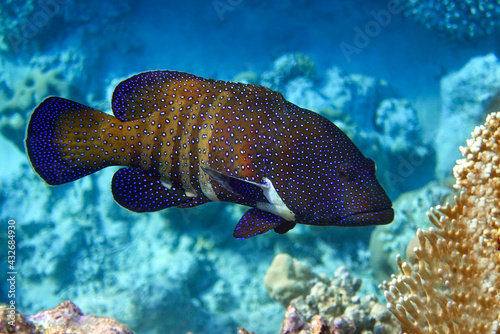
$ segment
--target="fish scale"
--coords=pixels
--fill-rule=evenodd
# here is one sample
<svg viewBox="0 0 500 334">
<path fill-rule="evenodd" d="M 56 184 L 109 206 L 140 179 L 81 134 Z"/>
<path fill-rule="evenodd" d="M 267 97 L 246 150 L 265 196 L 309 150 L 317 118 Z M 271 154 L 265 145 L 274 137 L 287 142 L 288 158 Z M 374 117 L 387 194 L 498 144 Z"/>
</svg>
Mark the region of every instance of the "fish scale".
<svg viewBox="0 0 500 334">
<path fill-rule="evenodd" d="M 115 89 L 112 100 L 113 116 L 75 102 L 56 97 L 47 98 L 35 110 L 29 122 L 26 143 L 27 151 L 34 169 L 47 183 L 54 185 L 76 180 L 111 165 L 125 166 L 113 175 L 112 186 L 113 196 L 119 204 L 132 211 L 145 212 L 161 210 L 172 206 L 189 207 L 212 201 L 227 201 L 252 207 L 239 221 L 233 234 L 238 238 L 248 238 L 273 229 L 279 233 L 285 233 L 299 223 L 315 225 L 336 225 L 340 226 L 386 224 L 392 221 L 394 214 L 391 202 L 376 179 L 373 161 L 365 157 L 342 131 L 324 117 L 286 101 L 281 94 L 264 87 L 202 78 L 186 73 L 171 71 L 155 71 L 138 74 L 120 83 Z"/>
</svg>

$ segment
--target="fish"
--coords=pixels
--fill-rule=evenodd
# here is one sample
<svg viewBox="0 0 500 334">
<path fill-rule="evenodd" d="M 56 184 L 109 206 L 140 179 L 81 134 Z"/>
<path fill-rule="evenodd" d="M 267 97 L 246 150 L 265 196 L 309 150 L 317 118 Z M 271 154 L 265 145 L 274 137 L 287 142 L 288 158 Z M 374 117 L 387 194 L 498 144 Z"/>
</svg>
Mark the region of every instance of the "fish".
<svg viewBox="0 0 500 334">
<path fill-rule="evenodd" d="M 365 157 L 351 140 L 335 124 L 319 114 L 288 102 L 281 94 L 263 86 L 203 78 L 189 73 L 163 70 L 139 73 L 119 83 L 113 92 L 111 104 L 112 115 L 61 97 L 49 97 L 36 107 L 29 121 L 25 143 L 27 154 L 36 173 L 49 185 L 58 185 L 77 180 L 109 166 L 123 166 L 113 176 L 111 190 L 115 201 L 123 207 L 134 212 L 153 212 L 171 207 L 190 208 L 209 202 L 225 201 L 250 207 L 235 226 L 233 237 L 246 239 L 272 230 L 282 235 L 299 224 L 323 226 L 359 226 L 389 224 L 394 218 L 392 203 L 377 179 L 373 160 Z"/>
</svg>

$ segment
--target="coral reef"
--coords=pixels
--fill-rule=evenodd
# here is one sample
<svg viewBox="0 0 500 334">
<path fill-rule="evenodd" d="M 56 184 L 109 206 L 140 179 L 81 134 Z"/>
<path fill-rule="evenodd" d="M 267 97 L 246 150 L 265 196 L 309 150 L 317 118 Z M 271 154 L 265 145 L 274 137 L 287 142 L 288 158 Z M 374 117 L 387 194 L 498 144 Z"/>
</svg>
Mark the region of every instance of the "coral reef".
<svg viewBox="0 0 500 334">
<path fill-rule="evenodd" d="M 371 331 L 360 331 L 348 317 L 343 316 L 335 317 L 331 321 L 327 321 L 322 315 L 318 314 L 313 316 L 310 320 L 306 320 L 299 310 L 295 306 L 289 305 L 285 313 L 285 318 L 281 326 L 280 334 L 344 334 L 367 333 L 371 333 Z M 384 328 L 379 327 L 376 333 L 385 334 L 396 334 L 392 327 Z M 239 329 L 237 334 L 255 334 L 254 332 L 243 329 Z"/>
<path fill-rule="evenodd" d="M 108 1 L 100 1 L 99 6 L 83 5 L 77 2 L 64 0 L 48 0 L 46 1 L 7 1 L 2 8 L 2 15 L 0 19 L 0 50 L 7 55 L 12 54 L 16 55 L 22 52 L 31 52 L 49 48 L 56 40 L 59 44 L 65 36 L 54 38 L 62 32 L 59 26 L 64 25 L 66 29 L 73 29 L 85 33 L 104 33 L 104 30 L 110 30 L 110 22 L 124 14 L 130 10 L 130 4 L 126 0 L 119 3 Z"/>
<path fill-rule="evenodd" d="M 275 257 L 264 279 L 265 284 L 271 298 L 284 306 L 289 302 L 289 306 L 285 316 L 285 320 L 282 326 L 282 333 L 298 333 L 302 330 L 307 330 L 303 333 L 388 333 L 396 333 L 394 321 L 384 306 L 379 303 L 374 295 L 369 295 L 362 297 L 356 295 L 361 286 L 361 279 L 352 277 L 345 267 L 339 267 L 334 274 L 334 279 L 322 274 L 318 275 L 312 273 L 306 265 L 286 254 L 280 254 Z M 325 328 L 325 331 L 315 331 L 319 328 Z"/>
<path fill-rule="evenodd" d="M 380 102 L 375 112 L 375 122 L 376 128 L 380 134 L 380 141 L 383 150 L 396 156 L 408 152 L 413 151 L 415 159 L 420 159 L 429 155 L 429 148 L 422 143 L 422 139 L 419 132 L 420 128 L 416 112 L 409 102 L 410 101 L 392 98 L 388 98 Z"/>
<path fill-rule="evenodd" d="M 287 254 L 279 254 L 275 256 L 264 278 L 264 283 L 268 293 L 271 298 L 285 307 L 289 305 L 290 301 L 298 296 L 305 294 L 310 288 L 308 284 L 313 275 L 309 267 L 305 264 L 293 258 Z"/>
<path fill-rule="evenodd" d="M 486 119 L 485 125 L 476 127 L 466 147 L 460 147 L 464 158 L 458 161 L 454 169 L 456 180 L 455 187 L 462 190 L 454 205 L 438 206 L 430 211 L 429 218 L 434 226 L 426 230 L 417 230 L 418 246 L 412 249 L 417 262 L 413 265 L 398 258 L 401 274 L 384 283 L 385 294 L 389 309 L 401 323 L 404 333 L 494 333 L 499 331 L 500 280 L 499 227 L 498 220 L 500 216 L 500 113 L 491 113 Z"/>
<path fill-rule="evenodd" d="M 413 16 L 428 29 L 441 31 L 447 34 L 450 38 L 460 40 L 474 40 L 491 35 L 498 31 L 500 27 L 500 8 L 497 0 L 492 0 L 446 0 L 442 1 L 424 0 L 403 0 L 402 4 L 405 10 L 406 15 Z"/>
<path fill-rule="evenodd" d="M 148 215 L 136 215 L 117 207 L 110 196 L 109 185 L 112 171 L 104 171 L 84 181 L 55 188 L 45 186 L 27 163 L 22 142 L 27 118 L 33 107 L 48 95 L 57 94 L 107 111 L 110 99 L 103 96 L 109 82 L 144 70 L 163 69 L 183 70 L 208 77 L 231 79 L 236 71 L 247 70 L 239 79 L 255 84 L 264 84 L 260 74 L 272 58 L 277 60 L 268 81 L 296 104 L 320 112 L 331 119 L 354 139 L 366 156 L 376 160 L 377 172 L 394 200 L 401 192 L 424 186 L 433 175 L 422 168 L 433 163 L 431 147 L 415 137 L 423 123 L 436 128 L 437 114 L 427 119 L 413 117 L 413 111 L 433 110 L 425 101 L 436 99 L 436 78 L 471 56 L 493 51 L 495 47 L 480 42 L 472 48 L 434 44 L 423 29 L 413 29 L 416 23 L 397 14 L 361 47 L 349 64 L 339 49 L 339 42 L 356 42 L 356 28 L 366 31 L 374 21 L 373 11 L 379 14 L 390 2 L 350 1 L 314 2 L 306 0 L 275 2 L 257 0 L 239 1 L 217 0 L 231 6 L 223 21 L 218 18 L 211 2 L 164 2 L 161 6 L 154 2 L 38 0 L 19 1 L 6 0 L 0 8 L 0 155 L 4 161 L 0 175 L 0 220 L 15 219 L 18 229 L 17 250 L 19 271 L 18 308 L 28 315 L 55 306 L 64 298 L 73 301 L 87 313 L 111 316 L 125 323 L 135 331 L 146 334 L 194 332 L 199 334 L 235 332 L 236 324 L 263 334 L 276 333 L 283 318 L 282 306 L 269 298 L 261 280 L 275 254 L 286 252 L 311 264 L 312 280 L 320 271 L 329 274 L 340 265 L 347 265 L 352 275 L 364 279 L 357 295 L 373 291 L 369 261 L 371 254 L 366 248 L 371 228 L 311 228 L 302 225 L 284 236 L 271 235 L 244 243 L 232 239 L 231 232 L 241 213 L 231 213 L 243 209 L 218 203 L 183 211 L 175 209 Z M 414 219 L 412 206 L 419 216 L 427 196 L 437 198 L 432 189 L 418 196 L 424 203 L 408 200 L 395 230 L 384 232 L 380 245 L 389 252 L 376 252 L 383 260 L 377 272 L 384 272 L 388 257 L 406 242 L 394 236 Z M 437 150 L 444 161 L 454 161 L 447 151 L 459 151 L 445 143 L 454 140 L 458 127 L 450 134 L 445 132 Z M 413 148 L 424 147 L 430 154 L 415 162 L 410 159 Z M 0 280 L 0 302 L 6 302 L 5 280 Z M 6 274 L 6 252 L 0 252 L 0 270 Z M 499 24 L 493 19 L 479 21 L 478 25 Z M 469 83 L 480 86 L 484 79 L 476 78 Z M 397 86 L 393 89 L 380 77 Z M 307 295 L 311 289 L 302 281 Z M 400 97 L 408 98 L 414 105 L 410 105 Z"/>
<path fill-rule="evenodd" d="M 385 188 L 391 195 L 396 196 L 403 192 L 423 187 L 431 178 L 435 162 L 434 151 L 430 144 L 423 141 L 420 130 L 421 126 L 415 110 L 407 100 L 391 98 L 380 101 L 374 115 L 376 131 L 362 135 L 363 141 L 362 149 L 367 156 L 376 157 L 382 155 L 385 159 L 379 158 L 377 164 L 383 172 L 382 181 Z M 370 150 L 374 143 L 378 144 L 376 150 Z M 363 149 L 366 144 L 367 148 Z"/>
<path fill-rule="evenodd" d="M 282 90 L 283 93 L 289 101 L 307 109 L 319 111 L 324 110 L 331 107 L 331 103 L 323 96 L 318 92 L 313 81 L 305 77 L 297 77 L 287 82 L 285 86 Z"/>
<path fill-rule="evenodd" d="M 0 333 L 43 334 L 56 334 L 61 333 L 84 334 L 132 334 L 132 331 L 126 326 L 111 318 L 104 318 L 91 315 L 85 315 L 75 304 L 70 301 L 64 301 L 54 309 L 42 311 L 37 314 L 32 316 L 19 314 L 17 311 L 11 311 L 4 305 L 0 306 Z M 7 318 L 7 314 L 12 315 L 16 319 Z M 11 326 L 14 322 L 15 326 Z"/>
<path fill-rule="evenodd" d="M 0 59 L 0 101 L 0 133 L 17 145 L 20 149 L 24 150 L 24 137 L 26 125 L 32 111 L 37 104 L 49 95 L 58 95 L 75 99 L 81 98 L 75 87 L 81 82 L 81 72 L 83 64 L 83 58 L 74 50 L 64 50 L 56 54 L 36 57 L 26 64 Z"/>
<path fill-rule="evenodd" d="M 44 332 L 38 328 L 35 324 L 28 320 L 21 314 L 14 309 L 4 304 L 0 304 L 0 333 L 11 334 L 17 333 L 28 334 L 44 334 Z"/>
<path fill-rule="evenodd" d="M 437 156 L 436 175 L 440 178 L 450 175 L 455 161 L 460 157 L 460 153 L 456 148 L 466 140 L 467 134 L 473 130 L 476 124 L 481 123 L 492 107 L 498 107 L 497 103 L 500 92 L 500 61 L 493 53 L 488 55 L 473 58 L 457 72 L 449 74 L 441 79 L 441 97 L 443 105 L 439 129 L 436 138 L 437 147 L 436 148 Z"/>
<path fill-rule="evenodd" d="M 261 84 L 275 90 L 281 90 L 287 82 L 298 77 L 303 77 L 312 80 L 314 80 L 316 76 L 315 64 L 309 56 L 299 53 L 288 53 L 281 56 L 273 62 L 273 71 L 264 72 L 261 77 Z"/>
<path fill-rule="evenodd" d="M 280 333 L 285 334 L 340 334 L 353 334 L 356 332 L 356 328 L 352 321 L 346 317 L 337 317 L 329 322 L 321 315 L 315 315 L 308 321 L 306 321 L 300 312 L 295 307 L 290 305 L 285 312 L 285 318 L 281 327 Z"/>
<path fill-rule="evenodd" d="M 261 76 L 260 80 L 260 84 L 283 93 L 287 100 L 308 109 L 316 109 L 328 106 L 328 101 L 317 92 L 315 85 L 317 76 L 314 62 L 309 56 L 299 53 L 288 53 L 281 56 L 274 61 L 272 70 L 264 72 Z"/>
<path fill-rule="evenodd" d="M 18 2 L 14 1 L 9 1 L 4 4 L 0 21 L 1 30 L 0 31 L 0 50 L 4 51 L 11 51 L 18 52 L 25 38 L 34 34 L 37 30 L 35 30 L 36 26 L 32 24 L 28 26 L 29 20 L 29 16 L 33 14 L 35 10 L 35 1 Z"/>
<path fill-rule="evenodd" d="M 363 75 L 346 73 L 337 67 L 333 67 L 326 72 L 326 84 L 319 90 L 329 101 L 335 109 L 341 110 L 350 116 L 357 125 L 367 131 L 376 129 L 373 121 L 375 118 L 375 112 L 382 101 L 395 95 L 386 81 Z"/>
<path fill-rule="evenodd" d="M 395 220 L 390 224 L 386 225 L 376 226 L 370 237 L 369 249 L 370 251 L 370 265 L 374 275 L 379 282 L 389 279 L 392 274 L 397 274 L 399 269 L 394 260 L 397 254 L 404 254 L 409 241 L 414 237 L 416 228 L 425 228 L 433 225 L 429 222 L 425 225 L 421 223 L 426 221 L 426 213 L 431 206 L 435 203 L 444 203 L 456 193 L 449 187 L 434 181 L 428 184 L 423 188 L 405 193 L 398 197 L 393 204 L 395 212 Z"/>
</svg>

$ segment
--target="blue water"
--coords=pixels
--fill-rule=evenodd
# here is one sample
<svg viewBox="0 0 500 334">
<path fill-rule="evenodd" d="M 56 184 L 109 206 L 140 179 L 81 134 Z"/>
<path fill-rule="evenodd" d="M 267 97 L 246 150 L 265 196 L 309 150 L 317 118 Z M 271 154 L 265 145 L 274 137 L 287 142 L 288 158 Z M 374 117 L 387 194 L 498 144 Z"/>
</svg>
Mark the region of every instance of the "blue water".
<svg viewBox="0 0 500 334">
<path fill-rule="evenodd" d="M 463 139 L 467 138 L 474 121 L 485 118 L 487 100 L 478 111 L 464 104 L 474 117 L 455 118 L 452 125 L 442 116 L 454 111 L 443 92 L 443 77 L 461 69 L 473 58 L 497 51 L 499 13 L 492 13 L 491 31 L 481 33 L 480 19 L 463 14 L 463 26 L 454 27 L 455 21 L 436 22 L 428 7 L 447 12 L 432 1 L 421 1 L 428 6 L 405 8 L 409 1 L 319 1 L 297 0 L 284 1 L 230 0 L 162 2 L 45 0 L 24 2 L 8 1 L 1 4 L 0 33 L 0 190 L 1 246 L 0 253 L 0 302 L 10 303 L 8 272 L 16 271 L 15 300 L 17 309 L 29 315 L 56 306 L 65 299 L 73 300 L 85 313 L 117 318 L 137 333 L 235 333 L 238 326 L 261 333 L 277 333 L 285 310 L 269 298 L 262 279 L 275 254 L 285 252 L 309 264 L 314 272 L 331 275 L 341 264 L 363 279 L 363 293 L 379 293 L 369 262 L 368 242 L 374 227 L 352 228 L 299 226 L 284 236 L 272 232 L 244 241 L 234 239 L 231 233 L 245 209 L 234 204 L 212 203 L 186 210 L 175 208 L 152 214 L 134 214 L 115 204 L 110 193 L 111 168 L 70 184 L 50 188 L 35 173 L 28 162 L 23 141 L 31 110 L 49 95 L 57 95 L 109 112 L 112 89 L 123 79 L 140 72 L 159 69 L 182 71 L 220 80 L 245 80 L 273 86 L 294 103 L 321 113 L 344 128 L 365 155 L 376 161 L 378 178 L 394 202 L 403 193 L 424 187 L 432 180 L 450 184 L 451 169 L 464 141 L 453 141 L 454 131 L 446 136 L 446 126 L 463 130 Z M 9 220 L 15 225 L 15 266 L 9 270 L 7 261 Z M 494 97 L 500 86 L 494 76 L 481 89 Z M 305 57 L 315 70 L 309 72 L 293 62 Z"/>
</svg>

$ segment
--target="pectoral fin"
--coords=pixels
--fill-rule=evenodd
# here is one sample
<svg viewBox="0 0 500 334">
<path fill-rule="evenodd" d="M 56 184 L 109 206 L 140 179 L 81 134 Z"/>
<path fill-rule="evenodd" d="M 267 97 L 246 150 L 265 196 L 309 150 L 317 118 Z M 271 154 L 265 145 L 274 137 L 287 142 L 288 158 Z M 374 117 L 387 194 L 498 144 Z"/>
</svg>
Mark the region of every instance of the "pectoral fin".
<svg viewBox="0 0 500 334">
<path fill-rule="evenodd" d="M 202 170 L 214 181 L 218 182 L 222 186 L 231 192 L 242 196 L 249 200 L 256 202 L 267 202 L 267 199 L 265 195 L 266 184 L 262 184 L 255 182 L 249 181 L 242 178 L 235 177 L 221 172 L 206 166 L 201 166 Z"/>
</svg>

